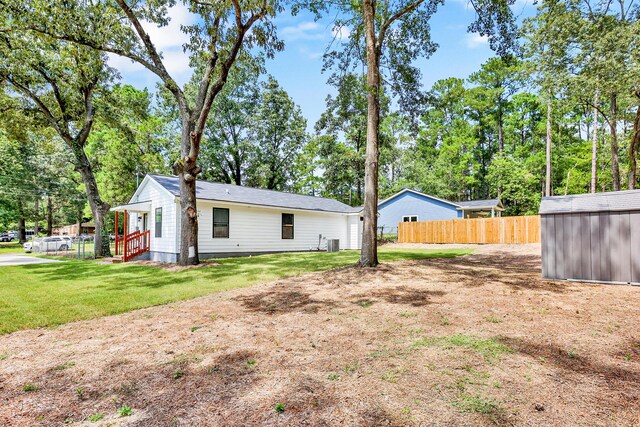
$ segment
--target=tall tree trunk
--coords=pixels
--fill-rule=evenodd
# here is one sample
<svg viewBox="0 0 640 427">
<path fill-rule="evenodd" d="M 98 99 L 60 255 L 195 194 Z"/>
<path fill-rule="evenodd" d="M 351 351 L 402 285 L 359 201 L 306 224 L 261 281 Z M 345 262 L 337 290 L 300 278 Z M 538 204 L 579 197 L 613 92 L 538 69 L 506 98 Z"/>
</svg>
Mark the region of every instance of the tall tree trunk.
<svg viewBox="0 0 640 427">
<path fill-rule="evenodd" d="M 235 156 L 234 163 L 235 170 L 234 175 L 234 183 L 239 186 L 242 184 L 242 174 L 240 156 Z"/>
<path fill-rule="evenodd" d="M 18 220 L 18 240 L 23 244 L 26 240 L 26 226 L 25 221 L 24 206 L 22 200 L 19 198 L 17 204 L 19 217 Z"/>
<path fill-rule="evenodd" d="M 182 127 L 181 153 L 182 157 L 176 172 L 179 178 L 180 186 L 181 228 L 180 250 L 179 265 L 194 265 L 199 264 L 198 243 L 198 223 L 196 201 L 196 177 L 200 171 L 190 153 L 192 144 L 191 138 L 195 136 L 195 120 L 184 113 Z"/>
<path fill-rule="evenodd" d="M 47 196 L 47 236 L 51 236 L 52 235 L 53 223 L 53 205 L 52 201 L 51 196 Z"/>
<path fill-rule="evenodd" d="M 546 169 L 545 192 L 545 196 L 551 196 L 551 147 L 552 141 L 551 124 L 552 110 L 551 99 L 549 99 L 547 106 L 547 112 L 546 135 Z"/>
<path fill-rule="evenodd" d="M 597 142 L 598 120 L 598 92 L 594 96 L 593 122 L 592 145 L 591 173 L 591 184 L 590 189 L 591 193 L 596 193 L 597 189 Z"/>
<path fill-rule="evenodd" d="M 95 226 L 94 248 L 96 257 L 107 257 L 111 256 L 110 245 L 106 221 L 110 207 L 108 203 L 102 201 L 91 165 L 84 150 L 84 141 L 75 140 L 70 142 L 76 161 L 76 169 L 81 175 L 87 194 L 88 201 L 93 215 Z M 77 233 L 81 234 L 80 226 Z"/>
<path fill-rule="evenodd" d="M 614 191 L 619 191 L 620 189 L 619 153 L 617 134 L 617 95 L 615 92 L 611 94 L 610 103 L 610 116 L 609 120 L 611 140 L 611 162 L 613 183 Z"/>
<path fill-rule="evenodd" d="M 498 144 L 499 152 L 501 155 L 504 151 L 504 139 L 503 120 L 501 107 L 498 112 Z"/>
<path fill-rule="evenodd" d="M 39 195 L 36 195 L 35 199 L 34 208 L 35 213 L 34 228 L 34 236 L 37 236 L 39 233 L 39 226 L 38 222 L 39 216 Z"/>
<path fill-rule="evenodd" d="M 372 0 L 365 0 L 363 6 L 366 37 L 367 83 L 367 93 L 368 109 L 366 144 L 365 176 L 364 215 L 363 233 L 361 253 L 358 265 L 364 267 L 373 267 L 378 264 L 377 249 L 377 234 L 378 176 L 378 164 L 379 152 L 378 135 L 380 115 L 380 87 L 379 54 L 375 32 L 375 8 L 376 2 Z"/>
<path fill-rule="evenodd" d="M 504 151 L 504 134 L 503 125 L 502 110 L 503 109 L 499 108 L 498 115 L 498 144 L 499 154 L 502 155 Z M 497 198 L 500 199 L 502 191 L 502 186 L 499 184 L 497 187 Z"/>
<path fill-rule="evenodd" d="M 640 143 L 640 104 L 639 104 L 636 111 L 636 116 L 634 120 L 633 133 L 629 149 L 630 161 L 629 179 L 628 186 L 629 189 L 635 189 L 636 178 L 637 168 L 637 154 L 639 149 Z M 640 90 L 634 93 L 640 102 Z"/>
</svg>

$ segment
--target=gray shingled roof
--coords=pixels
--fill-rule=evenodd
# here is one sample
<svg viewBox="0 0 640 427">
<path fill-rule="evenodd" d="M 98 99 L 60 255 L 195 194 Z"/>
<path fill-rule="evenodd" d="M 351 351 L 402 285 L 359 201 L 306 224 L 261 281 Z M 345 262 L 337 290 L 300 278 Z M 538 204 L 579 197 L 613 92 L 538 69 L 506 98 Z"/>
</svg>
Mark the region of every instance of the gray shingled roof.
<svg viewBox="0 0 640 427">
<path fill-rule="evenodd" d="M 500 199 L 487 199 L 485 200 L 476 200 L 468 201 L 454 202 L 458 205 L 463 208 L 500 208 Z"/>
<path fill-rule="evenodd" d="M 562 196 L 543 197 L 541 203 L 539 213 L 543 214 L 587 212 L 625 211 L 636 210 L 640 210 L 640 190 L 629 190 L 625 191 Z"/>
<path fill-rule="evenodd" d="M 354 208 L 333 199 L 288 193 L 220 183 L 197 180 L 196 197 L 203 200 L 209 200 L 286 208 L 329 212 L 348 213 L 360 212 L 362 208 Z M 148 175 L 155 181 L 175 196 L 180 196 L 179 181 L 178 177 L 157 175 Z"/>
</svg>

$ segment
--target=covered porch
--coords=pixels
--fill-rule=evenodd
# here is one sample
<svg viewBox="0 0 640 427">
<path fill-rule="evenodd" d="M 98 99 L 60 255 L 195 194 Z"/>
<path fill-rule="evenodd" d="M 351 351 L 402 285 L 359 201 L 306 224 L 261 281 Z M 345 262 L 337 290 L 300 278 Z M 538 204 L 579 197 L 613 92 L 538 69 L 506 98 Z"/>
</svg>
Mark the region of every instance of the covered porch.
<svg viewBox="0 0 640 427">
<path fill-rule="evenodd" d="M 150 233 L 149 226 L 151 207 L 151 202 L 147 201 L 121 205 L 109 209 L 115 213 L 115 222 L 114 226 L 115 232 L 115 262 L 126 262 L 139 256 L 150 250 Z M 119 231 L 121 223 L 123 231 L 121 235 Z"/>
</svg>

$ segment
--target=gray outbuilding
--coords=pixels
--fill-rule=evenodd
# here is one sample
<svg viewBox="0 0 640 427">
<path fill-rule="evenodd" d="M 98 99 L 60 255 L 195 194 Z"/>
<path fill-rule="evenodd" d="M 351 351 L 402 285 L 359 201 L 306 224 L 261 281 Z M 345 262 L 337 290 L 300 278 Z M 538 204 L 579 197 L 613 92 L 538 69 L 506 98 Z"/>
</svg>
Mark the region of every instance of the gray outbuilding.
<svg viewBox="0 0 640 427">
<path fill-rule="evenodd" d="M 544 197 L 540 205 L 542 254 L 542 274 L 544 278 L 602 282 L 607 283 L 626 283 L 640 285 L 640 190 L 625 191 L 564 196 Z"/>
</svg>

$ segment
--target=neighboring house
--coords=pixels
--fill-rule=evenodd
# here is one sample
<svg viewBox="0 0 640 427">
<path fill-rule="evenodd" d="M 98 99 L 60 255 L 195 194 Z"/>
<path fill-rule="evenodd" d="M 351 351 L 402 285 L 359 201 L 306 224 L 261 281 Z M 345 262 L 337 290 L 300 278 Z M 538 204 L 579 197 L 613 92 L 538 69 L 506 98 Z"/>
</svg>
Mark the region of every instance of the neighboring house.
<svg viewBox="0 0 640 427">
<path fill-rule="evenodd" d="M 95 235 L 95 224 L 90 222 L 86 223 L 77 224 L 71 224 L 57 227 L 52 230 L 52 235 L 66 235 L 70 236 L 89 235 Z"/>
<path fill-rule="evenodd" d="M 396 233 L 398 222 L 409 222 L 463 218 L 471 218 L 500 216 L 503 209 L 500 199 L 481 200 L 458 202 L 453 202 L 409 189 L 405 189 L 382 201 L 378 205 L 378 227 L 384 227 L 384 231 L 388 233 Z"/>
<path fill-rule="evenodd" d="M 238 186 L 198 180 L 196 191 L 199 227 L 198 244 L 200 258 L 220 257 L 279 252 L 316 250 L 320 247 L 326 247 L 326 239 L 339 239 L 341 249 L 359 249 L 361 245 L 362 227 L 360 216 L 361 208 L 354 208 L 332 199 Z M 178 177 L 147 175 L 130 200 L 129 204 L 111 208 L 115 212 L 125 213 L 126 227 L 128 236 L 125 243 L 130 251 L 145 245 L 145 251 L 139 258 L 165 262 L 177 262 L 180 249 L 180 194 Z M 138 241 L 130 243 L 133 238 Z"/>
</svg>

